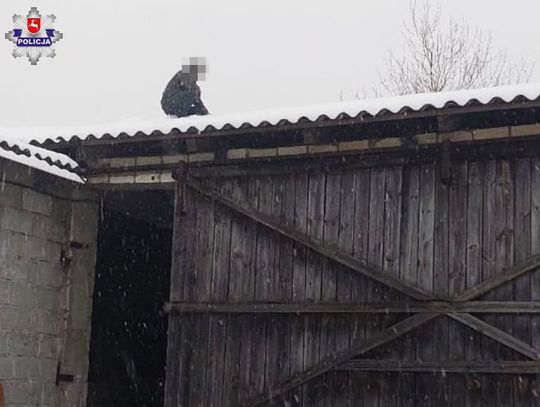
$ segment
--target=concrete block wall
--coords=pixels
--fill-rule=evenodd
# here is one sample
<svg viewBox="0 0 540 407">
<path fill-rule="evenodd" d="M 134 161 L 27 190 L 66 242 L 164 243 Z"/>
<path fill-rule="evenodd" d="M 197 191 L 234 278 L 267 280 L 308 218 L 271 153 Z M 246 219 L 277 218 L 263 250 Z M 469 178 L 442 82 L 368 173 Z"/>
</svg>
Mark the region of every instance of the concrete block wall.
<svg viewBox="0 0 540 407">
<path fill-rule="evenodd" d="M 74 184 L 57 180 L 14 163 L 0 160 L 0 382 L 4 389 L 7 407 L 25 406 L 62 407 L 84 406 L 86 399 L 91 302 L 93 291 L 98 208 L 94 194 L 78 190 Z M 73 376 L 73 382 L 57 382 L 57 372 L 59 365 L 61 374 Z"/>
</svg>

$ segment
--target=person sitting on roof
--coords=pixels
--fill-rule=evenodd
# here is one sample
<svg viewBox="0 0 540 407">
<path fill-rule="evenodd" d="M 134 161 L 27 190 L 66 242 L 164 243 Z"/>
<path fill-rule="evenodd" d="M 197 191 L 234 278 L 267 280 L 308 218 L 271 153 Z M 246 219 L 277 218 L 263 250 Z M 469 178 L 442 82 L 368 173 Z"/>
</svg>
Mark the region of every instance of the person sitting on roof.
<svg viewBox="0 0 540 407">
<path fill-rule="evenodd" d="M 167 115 L 177 117 L 182 117 L 194 115 L 207 115 L 208 111 L 201 99 L 201 91 L 196 80 L 203 79 L 206 72 L 206 64 L 197 58 L 190 58 L 189 64 L 182 64 L 182 69 L 174 75 L 167 85 L 162 95 L 161 104 L 163 110 Z"/>
</svg>

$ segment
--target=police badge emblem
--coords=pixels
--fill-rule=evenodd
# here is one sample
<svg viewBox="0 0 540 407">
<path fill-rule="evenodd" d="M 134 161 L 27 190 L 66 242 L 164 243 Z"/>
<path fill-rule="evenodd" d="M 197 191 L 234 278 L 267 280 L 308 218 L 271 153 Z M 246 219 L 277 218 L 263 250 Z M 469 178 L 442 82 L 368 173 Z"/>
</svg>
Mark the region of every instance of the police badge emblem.
<svg viewBox="0 0 540 407">
<path fill-rule="evenodd" d="M 13 55 L 16 58 L 26 55 L 33 66 L 37 64 L 42 55 L 53 58 L 56 54 L 53 44 L 63 38 L 63 34 L 53 28 L 56 17 L 52 14 L 48 15 L 42 20 L 41 15 L 36 7 L 32 7 L 25 20 L 23 16 L 15 14 L 13 17 L 14 29 L 5 34 L 5 38 L 15 44 Z"/>
</svg>

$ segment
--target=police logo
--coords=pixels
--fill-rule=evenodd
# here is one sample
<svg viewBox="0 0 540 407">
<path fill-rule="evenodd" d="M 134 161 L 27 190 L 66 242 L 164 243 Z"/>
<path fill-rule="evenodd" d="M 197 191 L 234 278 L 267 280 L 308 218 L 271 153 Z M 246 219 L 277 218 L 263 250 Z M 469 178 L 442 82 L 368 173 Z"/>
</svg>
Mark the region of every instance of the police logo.
<svg viewBox="0 0 540 407">
<path fill-rule="evenodd" d="M 15 14 L 13 17 L 14 29 L 4 35 L 6 39 L 12 41 L 15 45 L 12 55 L 16 58 L 26 55 L 33 66 L 37 64 L 42 55 L 53 58 L 56 54 L 53 44 L 63 38 L 63 34 L 54 29 L 55 16 L 51 14 L 42 19 L 37 8 L 33 6 L 25 19 L 23 16 Z"/>
</svg>

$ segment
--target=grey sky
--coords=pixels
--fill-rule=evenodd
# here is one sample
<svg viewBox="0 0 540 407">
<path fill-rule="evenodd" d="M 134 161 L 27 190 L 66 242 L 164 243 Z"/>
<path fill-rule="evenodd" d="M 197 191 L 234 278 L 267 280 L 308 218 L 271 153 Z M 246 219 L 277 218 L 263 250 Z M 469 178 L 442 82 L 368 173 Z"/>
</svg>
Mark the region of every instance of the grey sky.
<svg viewBox="0 0 540 407">
<path fill-rule="evenodd" d="M 401 21 L 409 9 L 407 0 L 374 0 L 370 1 L 336 0 L 235 0 L 231 1 L 205 0 L 117 0 L 109 1 L 69 0 L 13 1 L 3 0 L 0 5 L 0 127 L 107 123 L 135 117 L 143 119 L 163 117 L 159 101 L 166 83 L 181 66 L 182 58 L 188 56 L 206 56 L 211 70 L 205 82 L 201 83 L 203 99 L 211 113 L 217 114 L 276 107 L 339 101 L 341 89 L 345 98 L 352 98 L 355 90 L 369 87 L 377 82 L 384 55 L 390 49 L 399 52 L 401 45 Z M 508 49 L 512 56 L 540 61 L 539 27 L 540 5 L 537 0 L 520 0 L 495 2 L 491 0 L 453 0 L 442 3 L 445 15 L 467 18 L 470 23 L 491 31 L 496 46 Z M 11 17 L 14 13 L 26 15 L 31 6 L 37 6 L 43 15 L 52 13 L 57 16 L 56 28 L 64 33 L 64 39 L 57 46 L 57 58 L 43 58 L 36 67 L 21 58 L 16 60 L 11 56 L 12 44 L 3 38 L 3 34 L 12 28 Z M 531 81 L 540 81 L 540 70 L 538 66 Z"/>
</svg>

